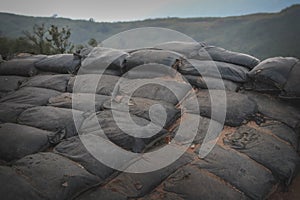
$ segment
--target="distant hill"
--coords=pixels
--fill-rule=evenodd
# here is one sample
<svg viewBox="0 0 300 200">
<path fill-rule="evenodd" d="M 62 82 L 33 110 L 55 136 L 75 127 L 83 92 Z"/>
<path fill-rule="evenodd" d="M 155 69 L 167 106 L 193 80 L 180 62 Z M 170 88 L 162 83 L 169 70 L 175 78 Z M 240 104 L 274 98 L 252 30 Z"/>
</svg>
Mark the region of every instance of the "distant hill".
<svg viewBox="0 0 300 200">
<path fill-rule="evenodd" d="M 54 24 L 58 26 L 70 26 L 72 33 L 71 39 L 73 43 L 78 44 L 86 43 L 91 37 L 101 41 L 119 32 L 134 28 L 143 27 L 161 27 L 168 28 L 179 31 L 188 35 L 198 41 L 204 42 L 208 44 L 220 46 L 230 50 L 242 52 L 251 54 L 261 59 L 274 56 L 292 56 L 300 58 L 300 5 L 295 5 L 285 9 L 278 13 L 262 13 L 242 16 L 219 18 L 188 18 L 184 19 L 178 18 L 156 19 L 151 19 L 142 21 L 109 23 L 103 22 L 100 23 L 83 20 L 74 20 L 63 18 L 31 17 L 5 13 L 0 13 L 0 36 L 15 37 L 22 36 L 22 31 L 27 30 L 31 31 L 34 24 L 40 24 L 44 23 L 47 25 Z"/>
</svg>

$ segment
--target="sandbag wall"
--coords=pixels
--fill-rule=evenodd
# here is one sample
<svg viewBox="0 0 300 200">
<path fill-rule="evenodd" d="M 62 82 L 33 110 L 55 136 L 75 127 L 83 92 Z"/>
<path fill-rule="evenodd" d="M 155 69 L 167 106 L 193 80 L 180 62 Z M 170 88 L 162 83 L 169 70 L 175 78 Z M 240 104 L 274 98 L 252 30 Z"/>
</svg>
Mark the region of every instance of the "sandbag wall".
<svg viewBox="0 0 300 200">
<path fill-rule="evenodd" d="M 289 99 L 299 97 L 295 84 L 300 82 L 294 74 L 299 72 L 299 60 L 295 58 L 272 58 L 271 68 L 268 60 L 262 62 L 251 56 L 197 43 L 169 42 L 147 49 L 121 50 L 99 47 L 86 51 L 82 51 L 81 55 L 30 56 L 25 58 L 17 58 L 0 64 L 0 179 L 2 186 L 0 193 L 3 199 L 167 199 L 266 199 L 281 185 L 289 186 L 298 171 L 300 159 L 297 153 L 299 132 L 300 112 Z M 110 168 L 94 158 L 86 149 L 78 136 L 78 132 L 88 137 L 97 132 L 97 124 L 90 123 L 96 120 L 110 141 L 128 151 L 139 153 L 148 151 L 166 144 L 166 138 L 174 138 L 180 122 L 188 124 L 197 118 L 200 122 L 192 147 L 176 161 L 167 167 L 154 172 L 139 174 L 126 173 Z M 136 138 L 123 132 L 114 121 L 112 109 L 119 109 L 111 106 L 111 100 L 120 104 L 127 103 L 126 98 L 131 95 L 129 103 L 131 119 L 143 127 L 152 121 L 154 125 L 163 127 L 155 136 L 147 137 L 147 132 L 140 132 L 132 128 L 132 134 L 141 134 L 144 138 Z M 198 152 L 205 137 L 211 120 L 223 128 L 217 143 L 211 152 L 204 159 L 199 159 Z M 226 116 L 224 126 L 218 117 L 212 119 L 210 93 L 221 96 L 224 87 L 226 91 Z M 150 118 L 149 109 L 159 103 L 166 112 L 166 123 L 161 123 L 159 110 L 154 113 L 155 118 Z M 148 82 L 131 94 L 127 93 L 133 86 Z M 193 107 L 193 97 L 199 102 L 200 108 Z M 95 104 L 92 111 L 86 104 Z M 126 120 L 118 122 L 126 126 Z M 91 89 L 90 85 L 96 83 L 96 87 Z M 260 88 L 273 88 L 273 90 L 264 90 Z M 220 88 L 221 77 L 224 85 Z M 134 160 L 125 161 L 130 165 Z M 122 84 L 118 85 L 122 75 Z M 197 95 L 191 96 L 192 90 Z M 98 83 L 99 73 L 102 77 Z M 81 87 L 75 88 L 75 83 Z"/>
</svg>

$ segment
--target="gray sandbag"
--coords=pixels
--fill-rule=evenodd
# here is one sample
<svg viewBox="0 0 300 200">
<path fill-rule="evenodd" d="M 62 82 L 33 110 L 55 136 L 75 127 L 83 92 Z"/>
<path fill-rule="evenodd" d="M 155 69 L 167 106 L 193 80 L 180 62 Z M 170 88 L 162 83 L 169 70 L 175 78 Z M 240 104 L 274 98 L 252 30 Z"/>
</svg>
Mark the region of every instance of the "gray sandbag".
<svg viewBox="0 0 300 200">
<path fill-rule="evenodd" d="M 265 94 L 256 93 L 250 92 L 244 93 L 257 104 L 258 111 L 265 116 L 275 119 L 286 124 L 291 127 L 291 128 L 296 129 L 299 127 L 300 123 L 300 112 L 294 107 L 283 102 L 272 96 Z"/>
<path fill-rule="evenodd" d="M 115 170 L 107 166 L 99 161 L 89 153 L 89 152 L 85 147 L 78 136 L 76 136 L 67 139 L 61 142 L 54 148 L 54 152 L 66 157 L 78 163 L 84 167 L 88 172 L 97 176 L 102 180 L 104 181 L 106 179 L 115 172 Z"/>
<path fill-rule="evenodd" d="M 176 194 L 168 192 L 155 189 L 154 191 L 153 191 L 149 194 L 141 198 L 138 199 L 141 200 L 154 200 L 158 199 L 171 200 L 185 200 L 178 195 L 180 194 Z"/>
<path fill-rule="evenodd" d="M 47 75 L 35 76 L 31 78 L 20 86 L 23 87 L 38 87 L 43 88 L 56 90 L 61 92 L 65 92 L 67 87 L 68 82 L 70 78 L 70 75 L 63 74 L 61 75 Z"/>
<path fill-rule="evenodd" d="M 172 123 L 179 118 L 181 114 L 179 109 L 175 108 L 175 106 L 171 104 L 166 102 L 149 99 L 136 97 L 133 97 L 129 99 L 128 97 L 124 97 L 118 102 L 114 102 L 116 101 L 109 100 L 104 103 L 104 108 L 108 109 L 112 109 L 112 107 L 117 110 L 126 112 L 126 109 L 128 106 L 130 114 L 149 120 L 158 125 L 160 125 L 165 128 L 169 127 Z M 159 106 L 157 105 L 163 106 L 156 109 L 151 112 L 152 117 L 150 119 L 150 115 L 149 113 L 152 106 Z M 166 119 L 165 124 L 162 118 L 163 114 L 166 113 Z"/>
<path fill-rule="evenodd" d="M 105 95 L 111 96 L 113 92 L 115 87 L 116 87 L 116 92 L 117 92 L 119 88 L 118 84 L 117 84 L 120 78 L 121 77 L 109 75 L 88 74 L 87 74 L 85 75 L 78 75 L 70 78 L 67 88 L 67 92 L 74 93 L 89 93 Z M 75 82 L 76 80 L 76 84 L 75 86 Z"/>
<path fill-rule="evenodd" d="M 82 65 L 79 72 L 81 74 L 100 74 L 121 75 L 124 65 L 125 59 L 129 54 L 124 51 L 115 49 L 100 47 L 94 47 L 90 52 L 87 57 L 83 60 Z"/>
<path fill-rule="evenodd" d="M 67 199 L 71 199 L 75 197 L 88 189 L 93 187 L 102 182 L 99 178 L 89 173 L 84 169 L 77 164 L 68 159 L 56 154 L 48 152 L 50 153 L 40 153 L 27 156 L 19 160 L 15 163 L 13 167 L 27 179 L 33 187 L 37 189 L 41 193 L 48 199 L 59 200 Z"/>
<path fill-rule="evenodd" d="M 80 59 L 72 54 L 56 54 L 58 55 L 54 55 L 48 56 L 42 60 L 36 63 L 35 62 L 35 67 L 40 70 L 42 71 L 49 72 L 60 73 L 64 74 L 71 73 L 69 74 L 75 73 L 80 65 Z"/>
<path fill-rule="evenodd" d="M 259 130 L 263 132 L 270 133 L 274 135 L 288 143 L 297 150 L 299 142 L 299 133 L 297 133 L 291 128 L 283 123 L 279 122 L 280 121 L 269 120 L 264 123 L 260 124 Z"/>
<path fill-rule="evenodd" d="M 272 193 L 277 183 L 271 172 L 261 165 L 257 163 L 253 160 L 244 155 L 237 152 L 229 148 L 224 148 L 219 145 L 215 145 L 213 149 L 205 158 L 195 162 L 192 164 L 196 166 L 200 169 L 205 169 L 210 172 L 221 178 L 232 185 L 239 190 L 252 199 L 266 199 L 268 195 Z"/>
<path fill-rule="evenodd" d="M 187 42 L 175 41 L 171 41 L 173 42 L 169 42 L 161 43 L 159 44 L 154 46 L 154 48 L 166 50 L 177 52 L 185 56 L 189 59 L 197 59 L 199 55 L 198 53 L 201 48 L 205 46 L 204 45 L 197 42 Z"/>
<path fill-rule="evenodd" d="M 87 192 L 81 195 L 77 198 L 74 199 L 77 200 L 100 200 L 101 197 L 101 200 L 127 200 L 127 197 L 115 191 L 111 191 L 103 188 L 98 188 L 98 189 L 90 191 Z"/>
<path fill-rule="evenodd" d="M 223 48 L 212 46 L 205 46 L 199 50 L 199 54 L 200 60 L 212 60 L 217 61 L 230 63 L 246 67 L 246 68 L 251 69 L 258 65 L 260 61 L 256 58 L 250 55 L 245 54 L 231 51 L 223 49 Z"/>
<path fill-rule="evenodd" d="M 60 92 L 54 90 L 41 88 L 33 87 L 24 87 L 0 99 L 0 102 L 5 102 L 23 104 L 29 104 L 38 106 L 45 105 L 47 104 L 49 99 L 54 96 L 56 96 L 60 94 Z"/>
<path fill-rule="evenodd" d="M 4 166 L 0 166 L 0 185 L 1 183 L 0 191 L 1 199 L 8 200 L 14 200 L 18 199 L 29 200 L 41 200 L 45 199 L 42 194 L 38 192 L 35 188 L 13 169 L 9 167 Z"/>
<path fill-rule="evenodd" d="M 247 76 L 248 70 L 245 68 L 234 64 L 222 62 L 214 61 L 208 61 L 194 60 L 190 59 L 181 66 L 178 69 L 179 72 L 183 74 L 190 75 L 206 77 L 222 78 L 223 79 L 230 80 L 236 82 L 247 82 Z"/>
<path fill-rule="evenodd" d="M 126 71 L 128 71 L 132 69 L 133 68 L 140 66 L 144 64 L 155 63 L 164 65 L 176 69 L 180 66 L 182 61 L 184 60 L 184 56 L 178 53 L 171 51 L 166 50 L 146 49 L 143 49 L 132 52 L 126 59 L 125 64 Z"/>
<path fill-rule="evenodd" d="M 168 102 L 174 105 L 183 99 L 192 88 L 190 85 L 184 82 L 180 82 L 174 79 L 166 79 L 159 78 L 155 79 L 123 79 L 119 85 L 119 95 L 127 95 L 129 96 L 146 98 Z M 137 87 L 137 89 L 132 93 L 132 89 Z"/>
<path fill-rule="evenodd" d="M 295 99 L 299 100 L 300 98 L 299 80 L 300 74 L 300 61 L 298 61 L 294 66 L 290 72 L 289 76 L 285 85 L 283 89 L 284 90 L 282 94 L 278 97 L 280 97 L 284 99 Z"/>
<path fill-rule="evenodd" d="M 176 70 L 165 65 L 154 63 L 146 63 L 148 64 L 143 64 L 143 65 L 130 70 L 122 75 L 123 78 L 136 79 L 148 78 L 148 79 L 161 77 L 165 77 L 176 78 L 174 77 L 178 76 L 178 72 Z"/>
<path fill-rule="evenodd" d="M 246 121 L 252 119 L 257 111 L 257 107 L 254 101 L 249 98 L 244 94 L 226 91 L 226 103 L 224 97 L 224 91 L 218 90 L 201 90 L 196 93 L 196 97 L 198 102 L 199 108 L 195 107 L 191 102 L 195 101 L 195 96 L 190 97 L 183 101 L 181 105 L 185 108 L 187 113 L 199 114 L 205 117 L 213 117 L 213 119 L 219 122 L 222 122 L 223 117 L 222 113 L 225 109 L 226 113 L 225 124 L 231 126 L 239 126 Z M 215 103 L 215 108 L 212 109 L 211 98 L 211 94 Z M 200 113 L 196 112 L 200 111 Z"/>
<path fill-rule="evenodd" d="M 180 196 L 183 200 L 205 199 L 209 200 L 222 199 L 248 199 L 243 193 L 234 188 L 230 184 L 226 183 L 221 179 L 206 171 L 207 170 L 199 169 L 192 165 L 186 165 L 178 170 L 170 176 L 169 176 L 167 180 L 163 182 L 163 190 L 174 193 Z"/>
<path fill-rule="evenodd" d="M 34 105 L 25 104 L 13 103 L 0 103 L 0 121 L 3 122 L 7 122 L 16 123 L 17 121 L 18 116 L 25 110 L 29 108 L 35 107 L 34 106 Z"/>
<path fill-rule="evenodd" d="M 32 127 L 21 125 L 9 123 L 0 124 L 0 159 L 8 162 L 14 160 L 21 158 L 27 155 L 42 151 L 49 147 L 48 137 L 47 136 L 51 134 L 50 132 Z"/>
<path fill-rule="evenodd" d="M 39 72 L 38 71 L 35 67 L 35 63 L 36 63 L 44 59 L 47 56 L 39 55 L 37 56 L 33 56 L 26 58 L 14 59 L 0 63 L 0 75 L 11 75 L 24 76 L 28 77 L 29 76 L 33 76 L 37 74 Z"/>
<path fill-rule="evenodd" d="M 171 164 L 164 168 L 146 173 L 127 173 L 123 172 L 106 185 L 105 188 L 115 191 L 117 191 L 125 195 L 130 198 L 135 198 L 144 196 L 150 192 L 162 183 L 164 179 L 165 179 L 175 171 L 179 168 L 191 162 L 193 158 L 191 154 L 185 153 L 181 157 Z"/>
<path fill-rule="evenodd" d="M 288 57 L 273 57 L 275 58 L 270 58 L 263 61 L 258 65 L 250 71 L 249 76 L 253 79 L 254 85 L 254 90 L 260 91 L 264 91 L 275 92 L 281 91 L 283 96 L 296 96 L 294 97 L 300 96 L 299 93 L 298 88 L 295 84 L 298 82 L 298 78 L 300 73 L 300 64 L 298 58 Z"/>
<path fill-rule="evenodd" d="M 80 128 L 80 134 L 84 135 L 87 134 L 94 134 L 99 136 L 103 138 L 106 138 L 124 149 L 129 150 L 133 152 L 141 152 L 145 150 L 148 146 L 154 142 L 167 134 L 168 132 L 160 126 L 155 125 L 147 129 L 143 129 L 141 130 L 137 129 L 128 122 L 127 118 L 123 117 L 124 112 L 120 111 L 115 111 L 114 116 L 111 110 L 105 110 L 91 115 L 85 119 Z M 132 115 L 131 118 L 137 125 L 143 127 L 147 126 L 150 122 L 148 120 Z M 119 125 L 121 125 L 126 128 L 126 132 L 121 129 L 116 122 L 115 117 L 119 117 L 118 121 Z M 100 126 L 105 135 L 102 135 L 99 131 Z M 152 131 L 158 131 L 153 136 Z M 137 135 L 141 135 L 141 137 L 137 137 Z"/>
<path fill-rule="evenodd" d="M 26 77 L 18 76 L 0 76 L 0 92 L 3 93 L 8 93 L 17 90 L 23 82 L 27 80 L 27 78 Z"/>
<path fill-rule="evenodd" d="M 261 164 L 267 168 L 271 170 L 275 177 L 282 181 L 288 186 L 291 182 L 292 178 L 297 174 L 299 168 L 300 162 L 300 158 L 296 151 L 289 145 L 282 141 L 277 139 L 271 135 L 262 132 L 258 130 L 253 127 L 245 126 L 240 126 L 237 130 L 229 132 L 223 139 L 224 144 L 240 152 L 245 154 L 257 162 Z"/>
<path fill-rule="evenodd" d="M 240 84 L 228 80 L 215 78 L 209 77 L 205 77 L 205 80 L 203 77 L 199 76 L 188 75 L 184 75 L 184 78 L 193 86 L 197 88 L 204 89 L 211 89 L 220 90 L 224 89 L 226 90 L 235 92 L 239 90 Z M 224 88 L 223 86 L 224 84 Z"/>
<path fill-rule="evenodd" d="M 38 106 L 36 107 L 30 108 L 26 110 L 20 114 L 18 119 L 18 123 L 26 125 L 31 126 L 45 130 L 56 132 L 59 131 L 65 131 L 65 137 L 67 138 L 72 136 L 77 135 L 77 130 L 75 124 L 76 123 L 79 127 L 84 119 L 83 112 L 76 110 L 67 109 L 48 106 Z"/>
<path fill-rule="evenodd" d="M 62 94 L 50 98 L 49 101 L 48 105 L 51 106 L 57 107 L 64 108 L 74 109 L 86 112 L 87 111 L 94 111 L 92 110 L 98 111 L 103 109 L 103 106 L 105 102 L 111 99 L 111 97 L 103 95 L 99 95 L 95 94 L 95 95 L 87 93 L 62 93 Z"/>
<path fill-rule="evenodd" d="M 194 114 L 184 113 L 181 118 L 180 124 L 174 124 L 174 128 L 172 132 L 172 135 L 176 135 L 175 141 L 180 144 L 189 144 L 190 142 L 190 138 L 191 138 L 195 135 L 195 136 L 192 142 L 194 144 L 202 144 L 204 139 L 208 133 L 208 131 L 210 123 L 213 123 L 210 125 L 217 127 L 223 127 L 223 125 L 209 118 L 203 117 L 199 115 Z M 176 134 L 179 128 L 179 126 L 185 127 L 190 130 L 181 135 L 177 135 Z M 196 123 L 199 122 L 198 125 L 197 130 L 192 129 L 190 128 L 190 124 L 194 124 Z"/>
</svg>

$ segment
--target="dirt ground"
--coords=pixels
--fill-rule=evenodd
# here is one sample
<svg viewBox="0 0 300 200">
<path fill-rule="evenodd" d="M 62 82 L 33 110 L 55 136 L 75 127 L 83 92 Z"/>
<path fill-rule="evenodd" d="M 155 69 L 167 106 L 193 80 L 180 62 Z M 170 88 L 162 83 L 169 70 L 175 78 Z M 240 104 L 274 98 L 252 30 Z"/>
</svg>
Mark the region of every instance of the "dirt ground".
<svg viewBox="0 0 300 200">
<path fill-rule="evenodd" d="M 298 174 L 295 178 L 290 186 L 289 185 L 288 191 L 284 192 L 282 188 L 279 188 L 274 194 L 270 196 L 269 200 L 300 200 L 300 173 L 298 173 Z"/>
</svg>

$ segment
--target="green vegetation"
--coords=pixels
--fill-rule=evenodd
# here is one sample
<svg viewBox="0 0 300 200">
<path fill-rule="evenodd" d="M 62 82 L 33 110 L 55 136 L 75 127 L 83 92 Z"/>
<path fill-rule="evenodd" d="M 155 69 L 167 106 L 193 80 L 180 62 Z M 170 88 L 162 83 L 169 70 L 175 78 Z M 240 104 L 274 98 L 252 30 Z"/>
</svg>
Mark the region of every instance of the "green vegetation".
<svg viewBox="0 0 300 200">
<path fill-rule="evenodd" d="M 30 17 L 4 13 L 0 13 L 0 37 L 18 38 L 23 36 L 22 31 L 31 31 L 34 24 L 45 24 L 46 27 L 50 27 L 53 24 L 59 28 L 64 27 L 68 27 L 72 30 L 72 34 L 69 39 L 77 48 L 86 46 L 92 37 L 96 41 L 102 41 L 111 36 L 118 33 L 129 29 L 141 27 L 161 27 L 168 28 L 179 31 L 186 34 L 199 41 L 212 45 L 220 46 L 227 49 L 247 53 L 262 59 L 275 56 L 294 56 L 300 58 L 300 42 L 299 38 L 300 32 L 300 5 L 295 5 L 276 13 L 265 13 L 234 17 L 216 18 L 196 18 L 182 19 L 178 18 L 156 19 L 150 19 L 142 21 L 109 23 L 103 22 L 100 23 L 93 20 L 75 20 L 60 18 Z M 4 52 L 0 43 L 0 53 Z"/>
</svg>

